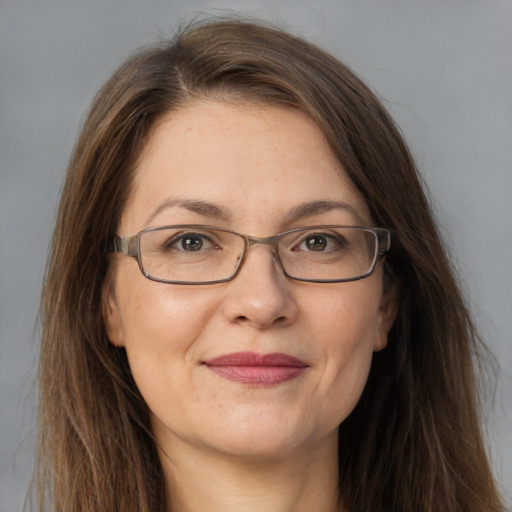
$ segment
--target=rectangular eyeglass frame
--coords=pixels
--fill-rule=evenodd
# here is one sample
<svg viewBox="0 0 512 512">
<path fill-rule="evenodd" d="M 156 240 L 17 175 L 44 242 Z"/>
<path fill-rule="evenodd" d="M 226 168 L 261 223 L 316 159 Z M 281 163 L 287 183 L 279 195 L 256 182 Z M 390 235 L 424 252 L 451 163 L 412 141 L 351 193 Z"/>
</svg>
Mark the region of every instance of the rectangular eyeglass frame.
<svg viewBox="0 0 512 512">
<path fill-rule="evenodd" d="M 107 248 L 107 254 L 119 253 L 136 259 L 141 273 L 150 280 L 167 284 L 192 285 L 204 285 L 222 283 L 233 280 L 239 272 L 242 266 L 249 248 L 254 245 L 268 245 L 272 247 L 274 256 L 278 261 L 284 273 L 288 278 L 304 282 L 323 283 L 334 283 L 355 281 L 363 279 L 372 274 L 378 261 L 384 257 L 389 251 L 391 246 L 391 230 L 384 228 L 367 227 L 361 226 L 327 225 L 314 226 L 297 228 L 267 237 L 260 238 L 243 234 L 224 228 L 208 225 L 180 224 L 151 227 L 142 230 L 135 235 L 126 237 L 115 236 L 109 242 Z M 145 232 L 178 228 L 207 229 L 229 233 L 239 236 L 244 240 L 244 247 L 241 257 L 233 274 L 226 278 L 212 281 L 180 281 L 157 278 L 146 272 L 143 265 L 140 247 L 140 238 Z M 376 249 L 370 268 L 367 272 L 354 277 L 338 279 L 314 279 L 297 277 L 288 273 L 282 263 L 279 255 L 278 244 L 280 238 L 291 233 L 310 230 L 327 229 L 335 228 L 356 229 L 373 233 L 377 240 Z"/>
</svg>

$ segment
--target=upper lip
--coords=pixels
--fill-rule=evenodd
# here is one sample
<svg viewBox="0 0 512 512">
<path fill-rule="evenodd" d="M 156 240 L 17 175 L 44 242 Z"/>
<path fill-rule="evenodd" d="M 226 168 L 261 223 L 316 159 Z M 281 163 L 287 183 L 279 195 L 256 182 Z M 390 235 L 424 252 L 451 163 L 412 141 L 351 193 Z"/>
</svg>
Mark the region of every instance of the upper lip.
<svg viewBox="0 0 512 512">
<path fill-rule="evenodd" d="M 211 366 L 258 366 L 281 367 L 295 367 L 300 368 L 309 366 L 306 363 L 295 357 L 284 353 L 276 353 L 260 354 L 253 352 L 237 352 L 219 356 L 205 361 L 202 363 Z"/>
</svg>

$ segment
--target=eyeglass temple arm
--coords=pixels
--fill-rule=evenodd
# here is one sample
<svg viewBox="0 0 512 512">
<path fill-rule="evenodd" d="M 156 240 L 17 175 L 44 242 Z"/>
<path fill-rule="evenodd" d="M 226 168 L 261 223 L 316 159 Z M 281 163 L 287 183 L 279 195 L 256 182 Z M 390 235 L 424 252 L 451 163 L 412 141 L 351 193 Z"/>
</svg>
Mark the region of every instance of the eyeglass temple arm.
<svg viewBox="0 0 512 512">
<path fill-rule="evenodd" d="M 376 231 L 378 242 L 378 259 L 380 259 L 386 255 L 389 251 L 391 244 L 391 231 L 387 230 L 378 230 Z"/>
<path fill-rule="evenodd" d="M 111 254 L 114 253 L 120 253 L 128 256 L 137 257 L 139 250 L 138 238 L 136 235 L 131 237 L 115 237 L 110 240 L 107 247 L 107 253 Z"/>
</svg>

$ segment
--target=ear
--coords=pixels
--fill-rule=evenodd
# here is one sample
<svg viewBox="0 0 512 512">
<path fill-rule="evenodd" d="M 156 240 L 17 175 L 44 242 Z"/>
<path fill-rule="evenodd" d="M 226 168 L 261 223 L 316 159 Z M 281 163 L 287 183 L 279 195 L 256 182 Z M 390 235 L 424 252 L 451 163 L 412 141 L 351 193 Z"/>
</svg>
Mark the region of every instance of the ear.
<svg viewBox="0 0 512 512">
<path fill-rule="evenodd" d="M 377 320 L 377 324 L 376 328 L 377 330 L 374 343 L 374 351 L 379 351 L 384 349 L 387 345 L 389 332 L 391 329 L 396 318 L 398 309 L 398 299 L 395 285 L 391 285 L 383 294 L 380 302 Z"/>
<path fill-rule="evenodd" d="M 103 286 L 102 293 L 102 309 L 107 336 L 112 344 L 118 347 L 124 347 L 124 339 L 121 318 L 117 301 L 115 295 L 114 287 L 111 280 L 108 276 Z"/>
</svg>

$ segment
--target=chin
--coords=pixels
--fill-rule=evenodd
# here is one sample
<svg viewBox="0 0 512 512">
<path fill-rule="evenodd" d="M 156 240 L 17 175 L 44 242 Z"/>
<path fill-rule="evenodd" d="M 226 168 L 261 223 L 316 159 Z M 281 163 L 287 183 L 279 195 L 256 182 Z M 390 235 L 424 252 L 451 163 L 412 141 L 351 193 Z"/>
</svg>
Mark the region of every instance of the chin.
<svg viewBox="0 0 512 512">
<path fill-rule="evenodd" d="M 324 441 L 337 443 L 337 427 L 333 436 L 331 433 L 305 429 L 303 424 L 289 425 L 282 421 L 267 419 L 267 421 L 256 421 L 249 424 L 226 427 L 221 427 L 216 433 L 213 429 L 208 432 L 207 444 L 210 448 L 227 457 L 255 461 L 283 460 L 292 457 L 297 454 L 301 454 Z"/>
<path fill-rule="evenodd" d="M 263 462 L 270 461 L 284 460 L 302 451 L 303 444 L 296 439 L 284 438 L 275 434 L 273 435 L 254 435 L 249 437 L 243 436 L 244 437 L 235 436 L 224 442 L 217 443 L 212 448 L 226 457 L 254 462 L 259 461 Z"/>
</svg>

